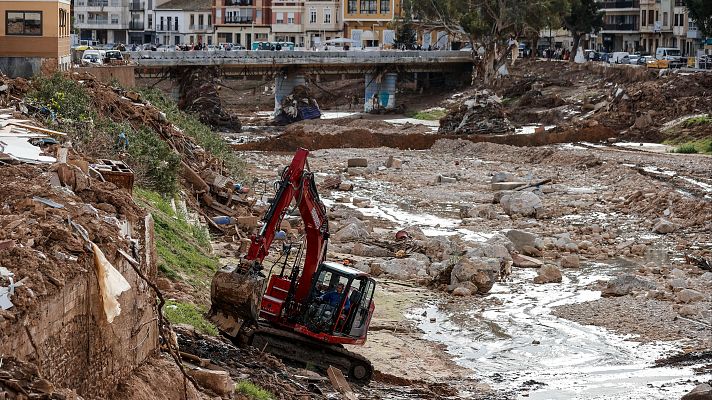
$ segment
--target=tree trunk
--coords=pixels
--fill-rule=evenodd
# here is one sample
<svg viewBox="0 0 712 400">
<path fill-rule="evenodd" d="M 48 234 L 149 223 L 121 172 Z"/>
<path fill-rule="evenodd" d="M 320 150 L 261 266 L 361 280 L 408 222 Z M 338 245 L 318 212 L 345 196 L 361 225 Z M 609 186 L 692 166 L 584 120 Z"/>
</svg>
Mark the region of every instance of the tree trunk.
<svg viewBox="0 0 712 400">
<path fill-rule="evenodd" d="M 538 44 L 539 36 L 538 34 L 534 34 L 532 40 L 531 52 L 530 57 L 533 58 L 537 58 L 538 56 Z"/>
<path fill-rule="evenodd" d="M 583 35 L 582 33 L 572 33 L 573 39 L 573 48 L 570 55 L 569 62 L 575 62 L 575 57 L 576 57 L 580 41 L 580 40 Z"/>
</svg>

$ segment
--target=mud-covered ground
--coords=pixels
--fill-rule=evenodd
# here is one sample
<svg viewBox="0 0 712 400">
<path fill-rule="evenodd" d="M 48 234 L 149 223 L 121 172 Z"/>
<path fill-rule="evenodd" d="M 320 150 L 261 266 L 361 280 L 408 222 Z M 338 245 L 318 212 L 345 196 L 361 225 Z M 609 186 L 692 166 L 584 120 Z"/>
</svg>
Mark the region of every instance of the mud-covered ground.
<svg viewBox="0 0 712 400">
<path fill-rule="evenodd" d="M 695 382 L 709 380 L 710 375 L 695 375 L 690 366 L 651 370 L 656 358 L 709 348 L 711 274 L 685 261 L 684 254 L 711 258 L 712 158 L 700 155 L 681 155 L 646 151 L 648 146 L 573 144 L 526 148 L 502 145 L 443 140 L 424 152 L 387 148 L 318 150 L 311 154 L 310 165 L 321 181 L 334 176 L 354 185 L 353 191 L 321 190 L 332 219 L 331 259 L 348 258 L 377 275 L 373 267 L 397 257 L 380 254 L 372 257 L 339 240 L 339 231 L 353 218 L 363 221 L 370 233 L 359 242 L 383 246 L 401 227 L 418 226 L 426 235 L 425 241 L 442 237 L 466 246 L 514 229 L 534 234 L 544 242 L 537 259 L 557 267 L 563 275 L 562 283 L 534 284 L 536 269 L 514 267 L 510 277 L 495 284 L 488 294 L 455 298 L 429 275 L 398 276 L 403 286 L 388 273 L 382 273 L 376 310 L 367 346 L 354 349 L 371 358 L 377 371 L 404 378 L 449 383 L 464 397 L 493 390 L 504 398 L 601 398 L 672 399 L 694 388 Z M 511 173 L 515 180 L 533 182 L 552 179 L 533 191 L 542 199 L 543 210 L 534 217 L 508 216 L 500 204 L 493 204 L 492 175 L 499 172 Z M 290 153 L 242 152 L 244 159 L 255 165 L 254 176 L 269 181 L 292 158 Z M 615 277 L 637 277 L 644 281 L 618 297 L 601 297 Z M 652 232 L 660 217 L 669 220 L 676 229 L 668 235 Z M 366 158 L 367 168 L 345 168 L 349 158 Z M 579 268 L 563 268 L 563 258 L 577 255 Z M 400 169 L 385 167 L 390 156 L 403 163 Z M 680 297 L 683 290 L 701 294 L 701 298 Z M 438 182 L 438 176 L 452 177 L 454 181 Z M 407 250 L 411 259 L 417 250 Z"/>
</svg>

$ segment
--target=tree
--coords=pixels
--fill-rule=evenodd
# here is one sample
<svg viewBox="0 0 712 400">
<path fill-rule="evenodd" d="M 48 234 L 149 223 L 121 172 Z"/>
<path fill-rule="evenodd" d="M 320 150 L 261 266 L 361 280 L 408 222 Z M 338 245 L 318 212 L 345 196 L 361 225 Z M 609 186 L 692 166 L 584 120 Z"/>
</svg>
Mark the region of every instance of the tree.
<svg viewBox="0 0 712 400">
<path fill-rule="evenodd" d="M 570 57 L 570 61 L 574 61 L 579 47 L 580 40 L 585 34 L 592 33 L 597 33 L 603 28 L 603 14 L 600 10 L 600 3 L 595 0 L 571 0 L 570 10 L 562 17 L 562 26 L 571 32 L 573 39 L 573 49 Z"/>
<path fill-rule="evenodd" d="M 411 50 L 415 48 L 417 44 L 416 35 L 413 24 L 410 18 L 406 18 L 398 23 L 395 28 L 396 32 L 396 35 L 393 46 L 397 49 L 404 49 Z"/>
<path fill-rule="evenodd" d="M 690 18 L 692 18 L 699 30 L 707 37 L 712 37 L 712 2 L 708 0 L 687 0 L 686 2 Z"/>
<path fill-rule="evenodd" d="M 506 62 L 507 58 L 515 46 L 514 42 L 507 39 L 517 39 L 526 33 L 544 26 L 547 20 L 558 21 L 561 9 L 568 9 L 568 0 L 405 0 L 406 8 L 412 10 L 416 23 L 428 30 L 438 30 L 445 31 L 455 39 L 469 42 L 473 50 L 471 54 L 475 67 L 473 73 L 473 81 L 478 78 L 483 80 L 485 84 L 490 84 L 496 76 L 497 72 Z"/>
</svg>

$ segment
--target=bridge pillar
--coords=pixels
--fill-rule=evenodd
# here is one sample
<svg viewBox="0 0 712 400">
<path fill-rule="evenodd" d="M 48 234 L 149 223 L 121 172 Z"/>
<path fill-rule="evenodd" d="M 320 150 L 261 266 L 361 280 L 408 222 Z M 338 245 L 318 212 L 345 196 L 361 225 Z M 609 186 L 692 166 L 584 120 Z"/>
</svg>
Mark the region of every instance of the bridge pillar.
<svg viewBox="0 0 712 400">
<path fill-rule="evenodd" d="M 274 107 L 275 116 L 281 109 L 281 102 L 292 93 L 295 87 L 306 84 L 304 75 L 298 74 L 291 74 L 283 75 L 279 74 L 276 76 L 275 89 L 275 109 Z"/>
<path fill-rule="evenodd" d="M 395 100 L 397 73 L 388 73 L 378 76 L 370 73 L 365 75 L 365 98 L 364 111 L 369 112 L 373 110 L 386 109 L 394 109 L 396 105 Z"/>
</svg>

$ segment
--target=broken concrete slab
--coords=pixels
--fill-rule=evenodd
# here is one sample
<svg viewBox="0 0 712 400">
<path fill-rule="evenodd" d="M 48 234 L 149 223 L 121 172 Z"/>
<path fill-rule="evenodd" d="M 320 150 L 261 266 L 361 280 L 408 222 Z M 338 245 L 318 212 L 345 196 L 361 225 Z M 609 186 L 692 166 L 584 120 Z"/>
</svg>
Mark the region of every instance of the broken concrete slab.
<svg viewBox="0 0 712 400">
<path fill-rule="evenodd" d="M 347 167 L 350 168 L 364 168 L 368 167 L 368 162 L 366 158 L 351 158 L 353 159 L 348 159 L 347 163 Z"/>
<path fill-rule="evenodd" d="M 520 187 L 527 185 L 527 184 L 528 183 L 524 182 L 506 181 L 508 182 L 499 182 L 491 183 L 491 186 L 492 190 L 500 191 L 505 190 L 513 190 Z"/>
</svg>

